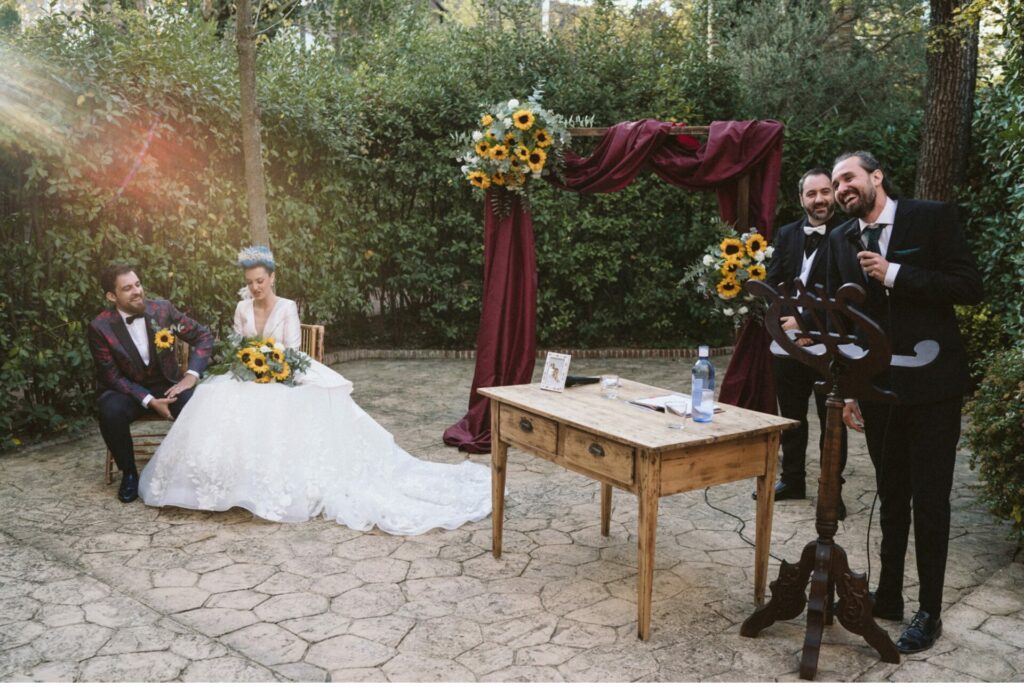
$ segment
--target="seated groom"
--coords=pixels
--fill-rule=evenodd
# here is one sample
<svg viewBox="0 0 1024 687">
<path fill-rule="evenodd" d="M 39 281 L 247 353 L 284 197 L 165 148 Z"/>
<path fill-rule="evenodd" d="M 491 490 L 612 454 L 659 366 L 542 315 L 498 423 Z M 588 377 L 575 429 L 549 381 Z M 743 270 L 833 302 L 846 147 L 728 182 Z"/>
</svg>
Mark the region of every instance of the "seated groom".
<svg viewBox="0 0 1024 687">
<path fill-rule="evenodd" d="M 130 426 L 147 408 L 168 419 L 176 418 L 189 399 L 200 374 L 207 368 L 215 340 L 208 329 L 184 315 L 166 300 L 147 300 L 140 281 L 133 267 L 121 264 L 108 267 L 100 278 L 106 299 L 114 306 L 99 314 L 88 326 L 89 346 L 96 365 L 99 420 L 102 436 L 123 476 L 117 497 L 125 504 L 138 497 L 138 478 Z M 187 374 L 181 375 L 173 347 L 174 338 L 179 336 L 191 346 Z"/>
</svg>

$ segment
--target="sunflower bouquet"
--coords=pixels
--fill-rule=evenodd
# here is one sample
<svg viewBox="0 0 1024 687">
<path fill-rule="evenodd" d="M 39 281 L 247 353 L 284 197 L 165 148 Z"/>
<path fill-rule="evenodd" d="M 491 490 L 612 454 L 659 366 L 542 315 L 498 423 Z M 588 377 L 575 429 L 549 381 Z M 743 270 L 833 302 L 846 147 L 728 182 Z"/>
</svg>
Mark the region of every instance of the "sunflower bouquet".
<svg viewBox="0 0 1024 687">
<path fill-rule="evenodd" d="M 233 333 L 229 339 L 218 344 L 214 363 L 207 369 L 210 375 L 230 374 L 240 381 L 253 381 L 260 384 L 281 383 L 290 386 L 296 386 L 298 373 L 304 372 L 310 365 L 311 360 L 307 355 L 293 348 L 286 348 L 271 337 L 242 337 Z"/>
<path fill-rule="evenodd" d="M 553 174 L 558 178 L 564 163 L 564 150 L 570 139 L 567 120 L 541 107 L 539 90 L 526 101 L 513 99 L 485 107 L 474 130 L 453 136 L 460 153 L 456 159 L 464 163 L 460 169 L 466 180 L 473 186 L 482 190 L 503 188 L 525 197 L 529 181 Z"/>
<path fill-rule="evenodd" d="M 708 247 L 700 259 L 687 270 L 681 283 L 694 283 L 701 295 L 712 300 L 717 311 L 738 323 L 750 316 L 763 316 L 763 302 L 744 289 L 744 284 L 750 280 L 761 281 L 767 277 L 767 263 L 771 258 L 774 248 L 769 246 L 765 238 L 754 228 L 736 238 L 732 228 L 724 224 L 720 241 Z"/>
</svg>

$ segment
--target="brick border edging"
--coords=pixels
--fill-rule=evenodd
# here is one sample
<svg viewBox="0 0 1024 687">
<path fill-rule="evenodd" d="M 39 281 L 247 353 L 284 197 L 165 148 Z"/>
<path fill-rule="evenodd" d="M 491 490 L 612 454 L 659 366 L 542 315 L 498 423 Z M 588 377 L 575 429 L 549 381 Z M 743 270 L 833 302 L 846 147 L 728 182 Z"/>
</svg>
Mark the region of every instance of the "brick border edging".
<svg viewBox="0 0 1024 687">
<path fill-rule="evenodd" d="M 408 359 L 449 359 L 472 360 L 476 358 L 476 350 L 408 349 L 345 349 L 325 352 L 325 362 L 328 366 L 346 362 L 369 359 L 399 360 Z M 544 359 L 549 351 L 569 354 L 576 358 L 584 359 L 591 358 L 634 359 L 657 358 L 697 358 L 697 348 L 652 349 L 612 348 L 606 349 L 542 349 L 538 350 L 536 358 Z M 732 355 L 734 346 L 712 347 L 709 353 L 713 356 Z"/>
</svg>

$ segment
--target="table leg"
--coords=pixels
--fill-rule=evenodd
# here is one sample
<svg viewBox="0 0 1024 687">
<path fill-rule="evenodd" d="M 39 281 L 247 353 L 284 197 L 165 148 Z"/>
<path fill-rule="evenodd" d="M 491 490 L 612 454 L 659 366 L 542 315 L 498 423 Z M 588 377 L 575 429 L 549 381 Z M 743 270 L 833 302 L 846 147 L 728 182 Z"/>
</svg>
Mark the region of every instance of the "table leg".
<svg viewBox="0 0 1024 687">
<path fill-rule="evenodd" d="M 601 483 L 601 534 L 606 537 L 609 536 L 610 528 L 610 517 L 612 505 L 612 489 L 611 484 Z"/>
<path fill-rule="evenodd" d="M 757 477 L 757 496 L 756 507 L 754 593 L 755 605 L 759 607 L 765 603 L 765 591 L 767 580 L 772 526 L 774 499 L 774 487 L 780 439 L 780 432 L 775 432 L 768 436 L 765 459 L 765 473 Z"/>
<path fill-rule="evenodd" d="M 655 548 L 660 482 L 660 456 L 642 453 L 637 461 L 638 473 L 638 582 L 638 637 L 642 640 L 647 640 L 650 635 L 650 626 L 655 556 Z"/>
<path fill-rule="evenodd" d="M 496 558 L 500 558 L 502 551 L 504 504 L 508 443 L 501 441 L 498 415 L 499 403 L 491 399 L 491 437 L 492 451 L 491 455 L 492 477 L 492 555 Z"/>
</svg>

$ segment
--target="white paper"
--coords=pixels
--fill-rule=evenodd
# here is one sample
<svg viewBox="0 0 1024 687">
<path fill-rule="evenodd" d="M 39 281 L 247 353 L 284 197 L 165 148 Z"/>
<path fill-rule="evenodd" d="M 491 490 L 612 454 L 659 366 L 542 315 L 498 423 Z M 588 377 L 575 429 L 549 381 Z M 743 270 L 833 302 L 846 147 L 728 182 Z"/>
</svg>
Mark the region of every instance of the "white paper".
<svg viewBox="0 0 1024 687">
<path fill-rule="evenodd" d="M 677 393 L 667 395 L 640 399 L 629 401 L 631 403 L 655 410 L 664 411 L 666 403 L 674 399 L 679 400 L 691 401 L 691 396 L 686 394 Z M 716 403 L 714 406 L 714 413 L 723 412 L 723 409 Z M 688 412 L 687 416 L 692 415 L 692 412 Z"/>
</svg>

